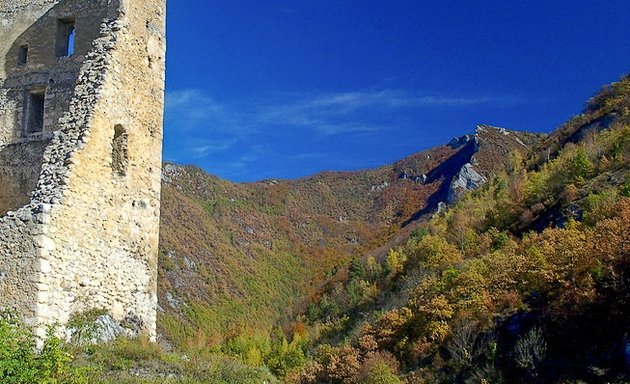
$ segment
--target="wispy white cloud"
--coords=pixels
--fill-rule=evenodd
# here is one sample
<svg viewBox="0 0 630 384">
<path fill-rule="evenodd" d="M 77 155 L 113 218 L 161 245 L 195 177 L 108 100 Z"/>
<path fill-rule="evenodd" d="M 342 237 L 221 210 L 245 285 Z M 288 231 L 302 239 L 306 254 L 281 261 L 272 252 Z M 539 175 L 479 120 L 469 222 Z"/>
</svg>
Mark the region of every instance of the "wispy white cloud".
<svg viewBox="0 0 630 384">
<path fill-rule="evenodd" d="M 350 92 L 331 92 L 277 95 L 263 100 L 252 100 L 229 104 L 217 102 L 211 95 L 204 91 L 195 89 L 168 92 L 166 98 L 166 128 L 176 131 L 175 135 L 185 135 L 188 139 L 188 151 L 196 158 L 219 154 L 232 149 L 238 141 L 265 134 L 268 130 L 280 127 L 304 131 L 304 133 L 324 137 L 340 135 L 367 135 L 393 128 L 383 123 L 389 116 L 400 116 L 406 110 L 429 108 L 462 108 L 489 103 L 507 103 L 519 102 L 515 97 L 454 97 L 438 95 L 422 95 L 394 89 L 376 90 L 361 90 Z M 243 164 L 257 160 L 252 158 L 244 158 L 239 161 Z M 208 140 L 209 132 L 220 139 Z M 260 148 L 256 151 L 249 151 L 258 155 L 262 152 Z"/>
<path fill-rule="evenodd" d="M 375 132 L 384 128 L 370 121 L 366 116 L 380 113 L 384 115 L 405 109 L 435 107 L 463 107 L 499 101 L 499 98 L 482 97 L 468 98 L 464 97 L 420 96 L 397 90 L 390 90 L 372 91 L 361 91 L 338 93 L 328 93 L 304 95 L 289 95 L 278 99 L 275 103 L 257 105 L 255 115 L 258 123 L 271 124 L 279 124 L 310 128 L 316 133 L 323 135 L 335 135 L 345 133 Z"/>
<path fill-rule="evenodd" d="M 230 139 L 218 140 L 203 140 L 196 142 L 194 146 L 191 147 L 191 151 L 197 158 L 204 157 L 208 155 L 223 152 L 229 149 L 239 141 L 235 138 Z"/>
<path fill-rule="evenodd" d="M 397 90 L 387 89 L 378 91 L 368 90 L 350 92 L 319 94 L 304 97 L 290 107 L 294 109 L 303 111 L 316 110 L 323 108 L 330 112 L 339 113 L 344 113 L 366 108 L 376 107 L 381 108 L 390 108 L 394 109 L 412 107 L 443 106 L 453 107 L 475 105 L 499 100 L 505 98 L 477 97 L 452 97 L 429 95 L 415 95 L 405 91 Z"/>
<path fill-rule="evenodd" d="M 176 122 L 179 128 L 193 128 L 200 123 L 204 123 L 209 119 L 215 119 L 225 116 L 225 112 L 224 107 L 215 102 L 210 96 L 198 90 L 184 90 L 182 91 L 176 91 L 167 93 L 165 103 L 165 115 L 168 122 Z"/>
<path fill-rule="evenodd" d="M 247 146 L 243 152 L 230 156 L 228 160 L 223 157 L 219 157 L 212 163 L 212 167 L 223 170 L 231 178 L 237 178 L 242 175 L 247 173 L 255 165 L 266 159 L 281 156 L 275 151 L 273 151 L 271 147 L 267 145 L 255 145 Z"/>
<path fill-rule="evenodd" d="M 311 152 L 307 153 L 301 153 L 289 155 L 286 157 L 292 160 L 316 160 L 325 158 L 331 155 L 328 155 L 330 154 L 319 152 Z"/>
<path fill-rule="evenodd" d="M 193 89 L 172 91 L 166 94 L 165 107 L 165 120 L 166 124 L 181 133 L 192 133 L 210 129 L 214 132 L 226 132 L 232 135 L 246 135 L 250 133 L 252 129 L 251 122 L 242 115 L 238 108 L 217 102 L 213 97 L 204 91 Z"/>
</svg>

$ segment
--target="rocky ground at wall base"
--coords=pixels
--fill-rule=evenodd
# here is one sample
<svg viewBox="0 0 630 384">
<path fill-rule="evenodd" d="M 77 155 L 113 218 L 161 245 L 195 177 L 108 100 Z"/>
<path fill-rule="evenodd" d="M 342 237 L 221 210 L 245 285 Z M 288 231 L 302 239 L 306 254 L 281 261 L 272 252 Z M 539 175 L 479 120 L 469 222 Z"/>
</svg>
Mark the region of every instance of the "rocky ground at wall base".
<svg viewBox="0 0 630 384">
<path fill-rule="evenodd" d="M 81 321 L 71 321 L 71 323 L 65 330 L 65 339 L 77 345 L 95 345 L 108 343 L 120 337 L 131 338 L 136 338 L 140 336 L 141 324 L 135 319 L 129 317 L 122 321 L 117 321 L 108 313 L 99 314 L 93 319 L 88 319 Z"/>
</svg>

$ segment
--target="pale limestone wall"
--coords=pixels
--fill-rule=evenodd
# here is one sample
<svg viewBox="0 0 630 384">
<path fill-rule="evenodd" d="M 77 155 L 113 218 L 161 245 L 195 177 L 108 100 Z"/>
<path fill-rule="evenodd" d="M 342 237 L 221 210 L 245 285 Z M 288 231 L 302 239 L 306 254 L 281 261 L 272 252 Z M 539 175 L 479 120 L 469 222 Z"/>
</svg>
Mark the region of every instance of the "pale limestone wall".
<svg viewBox="0 0 630 384">
<path fill-rule="evenodd" d="M 118 321 L 128 317 L 142 323 L 143 331 L 155 337 L 157 258 L 159 216 L 165 40 L 165 5 L 163 0 L 144 1 L 124 0 L 119 5 L 113 1 L 63 1 L 61 7 L 73 3 L 93 3 L 107 7 L 107 21 L 100 26 L 99 35 L 84 58 L 70 102 L 52 135 L 52 143 L 46 147 L 37 185 L 28 204 L 0 220 L 0 305 L 16 306 L 30 322 L 42 325 L 53 322 L 65 323 L 72 314 L 92 308 L 107 309 Z M 126 134 L 126 156 L 113 155 L 116 127 L 122 127 Z M 124 172 L 113 168 L 114 159 L 126 164 Z M 16 283 L 21 278 L 24 288 L 19 290 Z"/>
</svg>

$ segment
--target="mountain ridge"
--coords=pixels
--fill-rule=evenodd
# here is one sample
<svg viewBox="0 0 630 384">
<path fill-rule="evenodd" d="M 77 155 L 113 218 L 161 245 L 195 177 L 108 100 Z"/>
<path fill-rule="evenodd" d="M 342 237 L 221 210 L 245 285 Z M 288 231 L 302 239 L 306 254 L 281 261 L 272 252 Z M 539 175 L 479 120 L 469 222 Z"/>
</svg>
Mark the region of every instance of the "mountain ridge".
<svg viewBox="0 0 630 384">
<path fill-rule="evenodd" d="M 429 216 L 453 193 L 453 181 L 466 164 L 473 163 L 485 180 L 491 178 L 505 163 L 493 161 L 493 152 L 525 151 L 528 146 L 539 141 L 543 136 L 483 125 L 473 134 L 455 138 L 446 144 L 418 152 L 396 162 L 373 169 L 354 171 L 326 171 L 294 180 L 269 179 L 248 183 L 234 183 L 208 174 L 196 167 L 166 163 L 163 172 L 163 203 L 160 265 L 160 312 L 163 324 L 185 323 L 191 326 L 184 331 L 166 330 L 166 336 L 182 342 L 197 337 L 194 325 L 203 322 L 210 325 L 202 327 L 212 340 L 232 328 L 239 328 L 240 323 L 260 323 L 261 328 L 267 329 L 279 320 L 241 319 L 249 317 L 245 308 L 249 305 L 271 309 L 289 316 L 283 308 L 295 306 L 301 298 L 317 290 L 330 274 L 344 268 L 351 258 L 374 249 L 385 248 L 389 242 L 399 243 L 396 233 L 421 218 Z M 247 280 L 261 273 L 268 273 L 276 286 L 258 286 Z M 229 311 L 235 311 L 237 316 L 226 316 Z"/>
</svg>

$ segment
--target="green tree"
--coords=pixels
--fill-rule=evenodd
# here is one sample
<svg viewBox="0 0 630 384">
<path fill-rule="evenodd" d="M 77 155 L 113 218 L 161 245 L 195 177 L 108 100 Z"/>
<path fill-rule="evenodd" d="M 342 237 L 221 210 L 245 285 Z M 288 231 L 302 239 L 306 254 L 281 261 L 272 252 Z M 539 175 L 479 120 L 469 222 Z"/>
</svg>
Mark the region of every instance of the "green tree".
<svg viewBox="0 0 630 384">
<path fill-rule="evenodd" d="M 407 257 L 403 252 L 392 249 L 388 253 L 386 261 L 388 269 L 393 276 L 397 275 L 403 271 L 404 267 Z"/>
<path fill-rule="evenodd" d="M 386 363 L 382 362 L 378 362 L 367 369 L 367 372 L 356 381 L 360 384 L 401 384 L 402 382 L 392 371 L 390 367 Z"/>
<path fill-rule="evenodd" d="M 570 174 L 573 181 L 577 181 L 579 182 L 584 180 L 590 175 L 591 175 L 594 169 L 594 165 L 587 155 L 586 150 L 582 147 L 577 149 L 575 156 L 571 160 L 570 165 Z"/>
<path fill-rule="evenodd" d="M 290 344 L 284 335 L 279 339 L 274 340 L 272 343 L 271 350 L 265 357 L 265 363 L 271 372 L 279 376 L 286 376 L 290 371 L 303 365 L 306 361 L 306 359 L 303 348 L 305 348 L 306 342 L 297 334 L 295 334 Z"/>
<path fill-rule="evenodd" d="M 361 279 L 365 278 L 366 274 L 366 271 L 364 266 L 360 259 L 356 257 L 353 257 L 350 262 L 348 273 L 349 279 L 351 280 L 356 278 Z"/>
</svg>

